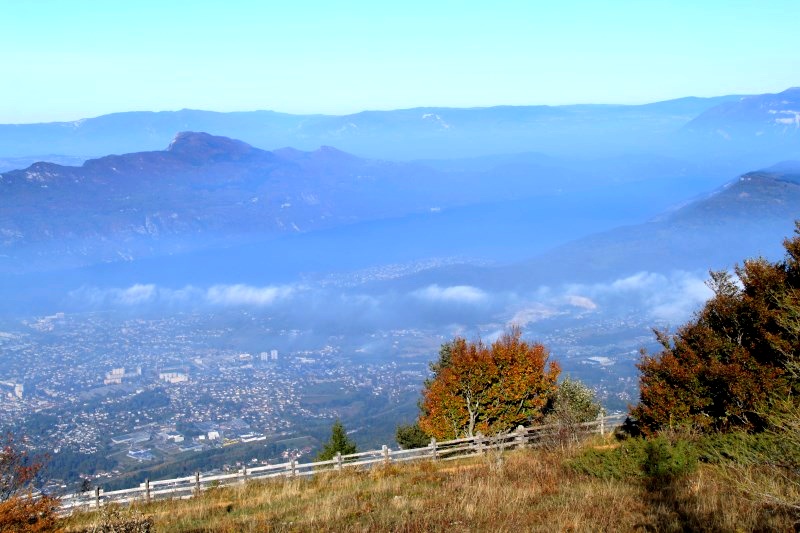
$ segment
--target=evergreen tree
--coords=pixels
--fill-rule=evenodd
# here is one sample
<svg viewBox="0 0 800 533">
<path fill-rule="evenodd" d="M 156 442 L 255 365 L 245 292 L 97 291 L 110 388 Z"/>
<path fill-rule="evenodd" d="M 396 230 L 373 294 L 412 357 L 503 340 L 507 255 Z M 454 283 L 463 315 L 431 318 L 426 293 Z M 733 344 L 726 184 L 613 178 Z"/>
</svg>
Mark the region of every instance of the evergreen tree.
<svg viewBox="0 0 800 533">
<path fill-rule="evenodd" d="M 341 422 L 337 419 L 332 426 L 331 436 L 328 442 L 325 443 L 317 458 L 320 462 L 332 459 L 336 456 L 337 452 L 346 455 L 356 453 L 357 449 L 355 443 L 348 438 L 344 427 Z"/>
</svg>

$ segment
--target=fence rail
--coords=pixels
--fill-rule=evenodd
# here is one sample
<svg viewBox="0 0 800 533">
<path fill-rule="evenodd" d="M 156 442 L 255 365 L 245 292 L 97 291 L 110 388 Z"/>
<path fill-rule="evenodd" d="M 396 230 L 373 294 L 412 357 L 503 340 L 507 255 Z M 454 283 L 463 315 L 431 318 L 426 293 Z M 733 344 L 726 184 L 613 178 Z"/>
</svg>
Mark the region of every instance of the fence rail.
<svg viewBox="0 0 800 533">
<path fill-rule="evenodd" d="M 473 437 L 440 442 L 433 439 L 429 445 L 421 448 L 392 450 L 388 447 L 347 455 L 338 455 L 331 460 L 305 463 L 299 463 L 296 458 L 284 463 L 249 468 L 245 466 L 237 472 L 204 476 L 198 472 L 191 476 L 154 481 L 146 480 L 137 487 L 105 492 L 98 487 L 92 491 L 70 494 L 61 498 L 61 511 L 66 514 L 76 510 L 93 510 L 109 503 L 127 504 L 135 502 L 148 502 L 166 499 L 181 499 L 190 498 L 213 486 L 229 486 L 253 480 L 276 478 L 292 478 L 312 475 L 316 473 L 385 464 L 421 460 L 449 460 L 486 453 L 491 450 L 503 450 L 520 447 L 533 447 L 541 445 L 547 438 L 551 438 L 563 430 L 563 426 L 553 424 L 529 427 L 520 426 L 514 431 L 492 436 L 477 435 Z M 570 427 L 584 434 L 609 432 L 623 423 L 625 414 L 608 416 Z"/>
</svg>

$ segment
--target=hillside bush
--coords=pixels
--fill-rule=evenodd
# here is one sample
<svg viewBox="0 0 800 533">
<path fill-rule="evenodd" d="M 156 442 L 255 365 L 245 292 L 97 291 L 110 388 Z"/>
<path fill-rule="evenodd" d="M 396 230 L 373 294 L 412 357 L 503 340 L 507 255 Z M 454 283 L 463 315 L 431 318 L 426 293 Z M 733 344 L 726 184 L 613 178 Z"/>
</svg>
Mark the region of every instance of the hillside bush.
<svg viewBox="0 0 800 533">
<path fill-rule="evenodd" d="M 577 456 L 566 462 L 567 466 L 574 471 L 602 479 L 611 480 L 645 481 L 650 486 L 667 483 L 693 472 L 697 467 L 700 453 L 695 443 L 685 440 L 671 441 L 664 436 L 649 438 L 631 438 L 612 446 L 597 448 L 587 447 Z"/>
<path fill-rule="evenodd" d="M 735 269 L 736 279 L 726 272 L 712 272 L 708 284 L 715 294 L 690 322 L 678 329 L 674 335 L 656 331 L 662 350 L 654 356 L 643 352 L 640 364 L 640 402 L 630 412 L 644 433 L 652 434 L 662 429 L 687 426 L 707 431 L 728 431 L 733 429 L 762 430 L 770 423 L 765 417 L 770 403 L 800 391 L 797 373 L 789 372 L 786 367 L 800 357 L 800 222 L 795 237 L 784 242 L 786 255 L 783 261 L 772 263 L 762 258 L 749 260 Z"/>
<path fill-rule="evenodd" d="M 647 483 L 652 487 L 660 487 L 665 486 L 693 472 L 697 467 L 697 449 L 692 443 L 682 440 L 672 443 L 662 436 L 645 440 L 644 449 L 644 458 L 641 464 L 642 473 Z"/>
<path fill-rule="evenodd" d="M 603 414 L 603 408 L 597 400 L 594 391 L 583 383 L 567 376 L 559 384 L 553 395 L 547 408 L 543 422 L 554 426 L 550 441 L 563 447 L 577 444 L 582 436 L 586 435 L 587 429 L 581 424 L 593 421 Z"/>
</svg>

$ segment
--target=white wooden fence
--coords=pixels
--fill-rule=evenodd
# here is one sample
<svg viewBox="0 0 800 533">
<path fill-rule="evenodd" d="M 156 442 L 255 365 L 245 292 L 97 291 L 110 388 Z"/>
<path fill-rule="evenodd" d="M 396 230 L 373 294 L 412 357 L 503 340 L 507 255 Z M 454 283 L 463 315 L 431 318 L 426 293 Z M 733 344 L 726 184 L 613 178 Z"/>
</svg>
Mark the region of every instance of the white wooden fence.
<svg viewBox="0 0 800 533">
<path fill-rule="evenodd" d="M 75 510 L 86 510 L 97 509 L 108 503 L 149 502 L 164 499 L 183 499 L 190 498 L 211 487 L 241 484 L 253 479 L 290 478 L 313 475 L 321 472 L 349 468 L 365 468 L 375 465 L 424 460 L 448 460 L 486 453 L 490 450 L 503 450 L 520 447 L 535 447 L 557 438 L 564 428 L 556 424 L 530 427 L 519 426 L 515 431 L 493 436 L 478 436 L 439 442 L 433 439 L 427 447 L 404 450 L 393 450 L 384 445 L 380 450 L 373 450 L 346 455 L 339 454 L 332 460 L 304 463 L 294 460 L 284 463 L 250 468 L 246 466 L 236 472 L 207 476 L 203 476 L 198 472 L 191 476 L 155 481 L 146 480 L 137 487 L 106 492 L 99 488 L 86 492 L 67 495 L 61 498 L 61 511 L 67 514 Z M 572 427 L 585 434 L 596 433 L 603 434 L 621 425 L 627 415 L 621 414 L 604 417 Z"/>
</svg>

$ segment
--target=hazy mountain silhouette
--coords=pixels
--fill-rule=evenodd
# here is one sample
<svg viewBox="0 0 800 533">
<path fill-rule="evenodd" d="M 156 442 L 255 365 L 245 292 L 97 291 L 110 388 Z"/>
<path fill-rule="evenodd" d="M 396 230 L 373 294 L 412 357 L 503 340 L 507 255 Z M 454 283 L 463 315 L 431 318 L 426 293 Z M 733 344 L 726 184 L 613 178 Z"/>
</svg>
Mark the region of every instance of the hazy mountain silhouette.
<svg viewBox="0 0 800 533">
<path fill-rule="evenodd" d="M 397 215 L 430 208 L 428 202 L 437 198 L 430 186 L 426 195 L 408 193 L 410 180 L 439 187 L 442 180 L 431 179 L 440 173 L 417 165 L 364 160 L 327 147 L 309 153 L 294 150 L 264 151 L 237 140 L 207 134 L 186 132 L 177 135 L 166 150 L 108 156 L 91 160 L 78 167 L 37 162 L 26 169 L 0 174 L 0 186 L 3 192 L 3 208 L 0 212 L 0 242 L 6 255 L 6 264 L 30 267 L 30 263 L 19 263 L 15 251 L 26 249 L 45 262 L 65 261 L 71 256 L 79 264 L 191 249 L 244 236 L 266 236 L 330 227 L 365 219 Z"/>
<path fill-rule="evenodd" d="M 783 254 L 782 239 L 792 234 L 795 220 L 800 218 L 800 162 L 783 162 L 764 171 L 750 172 L 701 198 L 640 224 L 629 225 L 589 235 L 554 248 L 528 261 L 509 266 L 495 267 L 450 266 L 421 273 L 399 283 L 415 286 L 431 283 L 472 284 L 484 287 L 534 287 L 542 284 L 603 281 L 620 278 L 643 271 L 655 272 L 686 271 L 730 268 L 744 257 L 764 256 L 775 260 Z"/>
<path fill-rule="evenodd" d="M 310 149 L 329 144 L 361 156 L 394 159 L 448 158 L 532 151 L 602 154 L 612 150 L 625 152 L 650 148 L 703 112 L 721 103 L 737 100 L 737 95 L 711 98 L 685 98 L 643 105 L 501 106 L 482 108 L 450 108 L 432 107 L 384 111 L 368 111 L 347 115 L 295 115 L 266 111 L 220 113 L 186 109 L 178 111 L 117 113 L 70 122 L 0 125 L 0 157 L 17 157 L 45 153 L 81 156 L 156 150 L 166 145 L 177 131 L 204 131 L 239 139 L 252 145 L 270 149 L 282 146 Z"/>
</svg>

